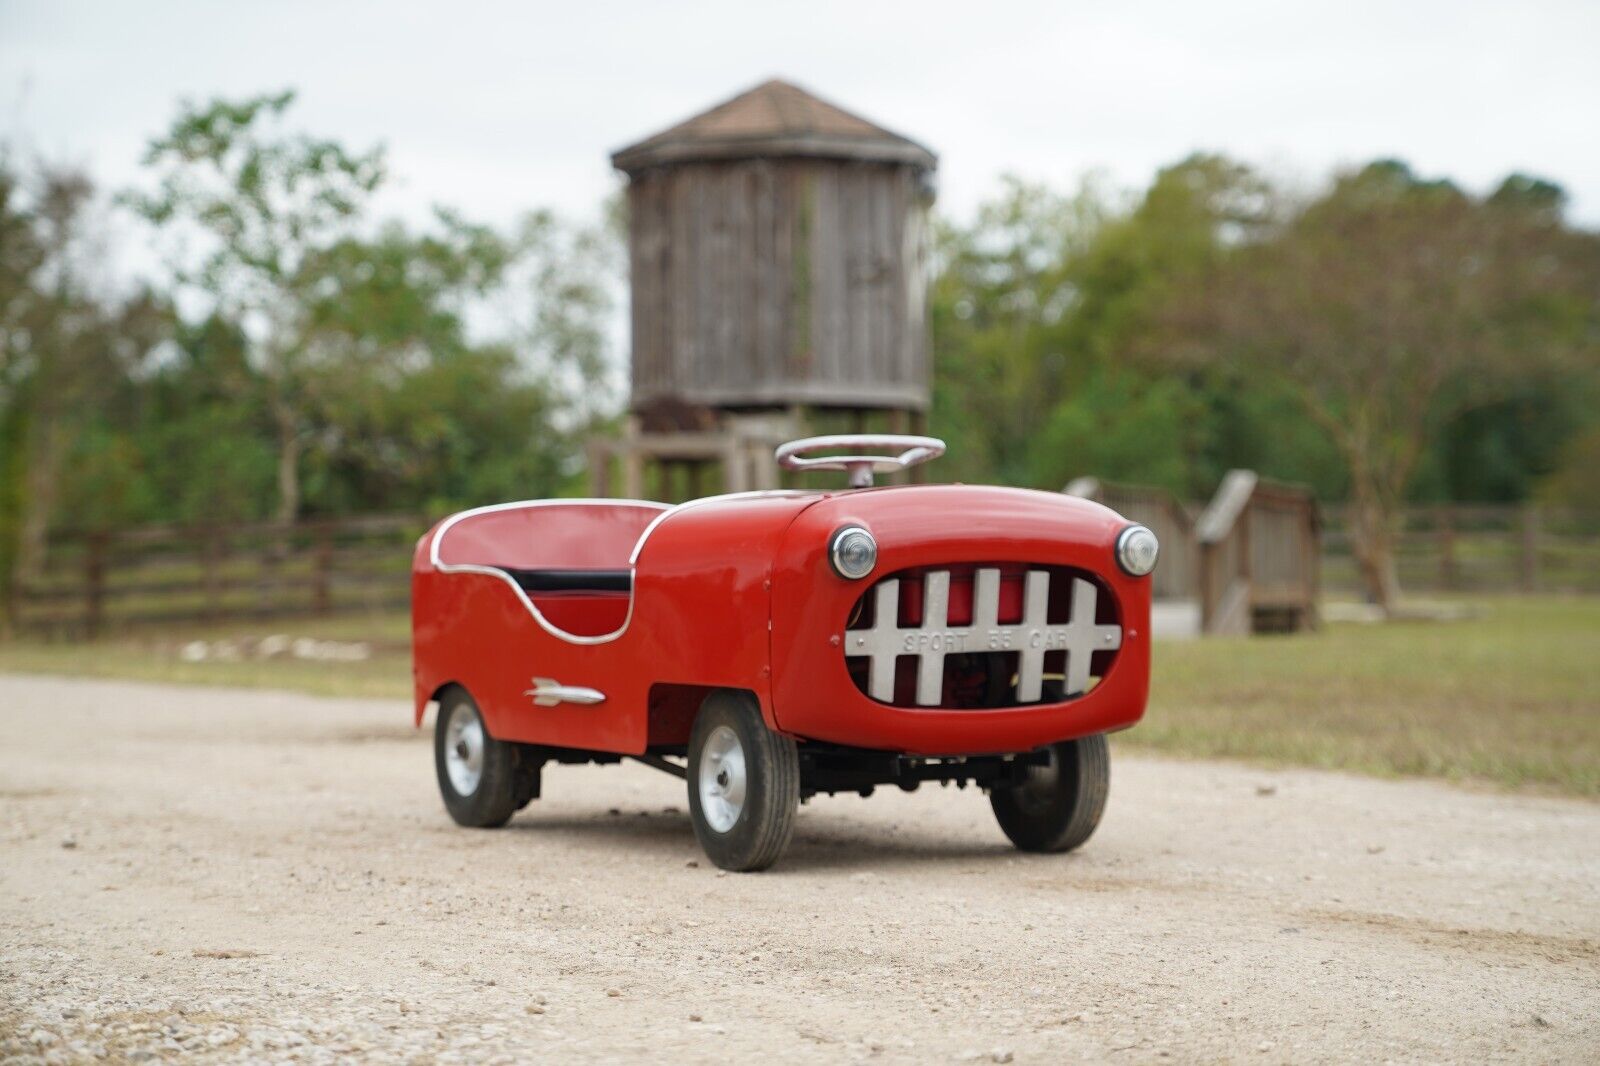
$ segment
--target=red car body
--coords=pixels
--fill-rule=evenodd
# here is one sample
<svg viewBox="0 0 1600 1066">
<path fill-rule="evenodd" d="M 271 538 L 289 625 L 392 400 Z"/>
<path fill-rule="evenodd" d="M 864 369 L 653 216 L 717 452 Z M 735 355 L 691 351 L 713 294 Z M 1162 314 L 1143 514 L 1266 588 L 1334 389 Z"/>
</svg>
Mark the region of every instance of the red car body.
<svg viewBox="0 0 1600 1066">
<path fill-rule="evenodd" d="M 799 741 L 928 756 L 1014 752 L 1125 728 L 1140 720 L 1146 704 L 1150 656 L 1150 582 L 1118 567 L 1115 544 L 1129 521 L 1101 505 L 1069 496 L 1004 488 L 948 485 L 884 487 L 834 492 L 771 491 L 707 498 L 676 506 L 621 500 L 534 500 L 461 512 L 440 522 L 418 542 L 413 573 L 415 715 L 450 685 L 462 685 L 476 700 L 490 735 L 501 740 L 624 755 L 682 749 L 704 695 L 718 688 L 753 693 L 768 728 Z M 878 545 L 877 567 L 861 581 L 843 578 L 829 564 L 830 537 L 847 525 L 867 528 Z M 1022 698 L 1029 666 L 1046 678 L 1037 700 Z M 1083 693 L 1067 692 L 1074 654 L 1079 675 L 1098 677 Z M 930 602 L 945 602 L 944 619 L 925 617 Z M 919 689 L 924 661 L 938 662 Z"/>
</svg>

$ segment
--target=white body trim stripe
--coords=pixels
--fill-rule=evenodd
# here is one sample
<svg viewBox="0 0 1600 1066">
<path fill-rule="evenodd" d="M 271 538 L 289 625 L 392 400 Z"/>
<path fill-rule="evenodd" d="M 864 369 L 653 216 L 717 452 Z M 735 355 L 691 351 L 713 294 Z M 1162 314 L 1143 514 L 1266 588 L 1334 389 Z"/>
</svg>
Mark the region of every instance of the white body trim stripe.
<svg viewBox="0 0 1600 1066">
<path fill-rule="evenodd" d="M 671 514 L 706 503 L 748 498 L 822 495 L 801 490 L 756 490 L 701 498 L 676 505 L 669 505 L 654 501 L 586 498 L 531 500 L 489 505 L 456 513 L 440 523 L 431 541 L 428 556 L 432 568 L 441 573 L 473 573 L 498 578 L 509 586 L 539 626 L 555 637 L 577 645 L 596 645 L 610 642 L 622 636 L 631 624 L 635 600 L 633 585 L 639 556 L 647 540 L 663 520 Z M 446 533 L 463 519 L 498 511 L 572 505 L 581 506 L 606 506 L 629 505 L 656 508 L 660 511 L 640 534 L 629 556 L 630 584 L 628 611 L 621 626 L 611 633 L 594 636 L 573 634 L 555 625 L 546 618 L 516 581 L 503 570 L 496 567 L 472 563 L 446 564 L 440 560 L 440 547 Z"/>
</svg>

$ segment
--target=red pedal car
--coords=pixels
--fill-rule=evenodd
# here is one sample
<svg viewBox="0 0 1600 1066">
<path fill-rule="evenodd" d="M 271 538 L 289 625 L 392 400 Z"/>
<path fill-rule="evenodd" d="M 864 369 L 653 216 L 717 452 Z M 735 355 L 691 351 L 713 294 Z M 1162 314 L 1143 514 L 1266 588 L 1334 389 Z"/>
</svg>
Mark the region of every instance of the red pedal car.
<svg viewBox="0 0 1600 1066">
<path fill-rule="evenodd" d="M 627 500 L 539 500 L 482 507 L 449 516 L 421 538 L 413 563 L 415 721 L 436 700 L 435 766 L 445 806 L 459 825 L 497 827 L 539 794 L 544 764 L 635 759 L 686 779 L 692 824 L 708 857 L 725 870 L 757 870 L 775 863 L 791 839 L 798 804 L 818 792 L 871 792 L 875 786 L 970 781 L 987 790 L 1001 828 L 1020 849 L 1063 852 L 1084 843 L 1100 820 L 1108 785 L 1107 733 L 1136 724 L 1146 705 L 1150 648 L 1150 581 L 1159 547 L 1152 532 L 1091 501 L 1039 491 L 957 485 L 871 487 L 873 472 L 908 467 L 943 454 L 933 438 L 857 435 L 803 439 L 777 449 L 778 463 L 789 469 L 846 471 L 848 491 L 762 491 L 704 498 L 676 506 Z"/>
</svg>

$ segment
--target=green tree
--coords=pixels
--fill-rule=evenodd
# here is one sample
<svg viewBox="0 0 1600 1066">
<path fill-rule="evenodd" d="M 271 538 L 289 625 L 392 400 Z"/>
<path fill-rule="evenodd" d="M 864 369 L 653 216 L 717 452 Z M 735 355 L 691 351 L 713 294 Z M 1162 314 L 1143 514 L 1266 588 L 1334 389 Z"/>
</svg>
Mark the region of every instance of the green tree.
<svg viewBox="0 0 1600 1066">
<path fill-rule="evenodd" d="M 611 341 L 618 281 L 626 275 L 624 200 L 619 197 L 607 204 L 608 222 L 597 226 L 576 225 L 545 209 L 528 212 L 516 227 L 512 238 L 515 260 L 500 294 L 510 304 L 508 333 L 526 369 L 548 384 L 565 420 L 574 431 L 593 426 L 615 413 L 623 399 L 619 361 Z"/>
<path fill-rule="evenodd" d="M 308 332 L 317 355 L 304 384 L 308 408 L 321 430 L 307 448 L 313 495 L 323 510 L 440 509 L 513 495 L 525 497 L 553 491 L 572 449 L 569 438 L 554 427 L 557 405 L 552 396 L 548 366 L 530 366 L 510 343 L 473 341 L 465 321 L 476 302 L 507 295 L 506 270 L 529 255 L 521 238 L 508 239 L 445 213 L 436 234 L 415 234 L 391 223 L 372 239 L 346 238 L 307 265 L 321 280 L 307 312 Z M 531 347 L 540 335 L 537 330 L 523 341 Z"/>
<path fill-rule="evenodd" d="M 12 589 L 29 583 L 41 573 L 49 534 L 61 511 L 61 490 L 71 455 L 81 438 L 94 432 L 128 367 L 138 362 L 158 338 L 167 320 L 160 303 L 143 291 L 123 300 L 104 299 L 87 281 L 89 263 L 97 253 L 90 181 L 77 171 L 42 167 L 28 179 L 0 164 L 0 437 L 6 444 L 0 500 L 0 549 L 7 602 Z"/>
<path fill-rule="evenodd" d="M 1207 368 L 1160 366 L 1141 357 L 1169 302 L 1215 268 L 1229 245 L 1260 231 L 1271 219 L 1275 201 L 1268 187 L 1254 172 L 1218 156 L 1197 155 L 1162 170 L 1131 210 L 1105 216 L 1078 254 L 1065 264 L 1060 282 L 1072 292 L 1071 313 L 1061 324 L 1057 341 L 1075 371 L 1052 399 L 1044 446 L 1033 451 L 1031 482 L 1044 487 L 1059 487 L 1073 476 L 1088 474 L 1160 486 L 1192 499 L 1207 496 L 1228 467 L 1254 464 L 1248 423 L 1257 384 Z"/>
<path fill-rule="evenodd" d="M 1593 236 L 1568 229 L 1547 185 L 1514 179 L 1502 193 L 1478 199 L 1447 183 L 1421 180 L 1400 163 L 1378 163 L 1339 178 L 1327 193 L 1298 207 L 1264 233 L 1231 247 L 1224 263 L 1170 303 L 1169 331 L 1157 343 L 1173 356 L 1278 380 L 1296 396 L 1303 414 L 1326 433 L 1342 458 L 1348 479 L 1354 551 L 1372 601 L 1391 609 L 1398 595 L 1393 552 L 1400 513 L 1430 444 L 1451 420 L 1511 395 L 1535 367 L 1557 365 L 1578 373 L 1593 366 L 1597 320 Z"/>
<path fill-rule="evenodd" d="M 1257 174 L 1222 157 L 1198 154 L 1162 171 L 1142 196 L 1126 201 L 1089 183 L 1070 197 L 1010 179 L 997 199 L 982 207 L 972 228 L 942 228 L 932 300 L 936 360 L 935 427 L 952 442 L 954 476 L 1057 488 L 1081 473 L 1157 485 L 1193 499 L 1210 494 L 1227 468 L 1246 464 L 1278 477 L 1309 479 L 1330 490 L 1342 487 L 1324 439 L 1298 415 L 1282 417 L 1288 400 L 1276 382 L 1218 367 L 1163 364 L 1145 358 L 1169 303 L 1217 268 L 1233 246 L 1254 239 L 1274 223 L 1278 197 Z"/>
<path fill-rule="evenodd" d="M 1079 299 L 1068 273 L 1111 210 L 1093 184 L 1069 196 L 1008 176 L 1000 196 L 980 207 L 974 226 L 964 229 L 943 225 L 935 231 L 935 273 L 930 298 L 935 375 L 933 427 L 953 445 L 944 469 L 950 477 L 970 480 L 998 478 L 1015 484 L 1029 480 L 1038 428 L 1061 394 L 1074 370 L 1063 336 Z"/>
<path fill-rule="evenodd" d="M 328 372 L 327 345 L 319 343 L 318 323 L 312 316 L 320 289 L 329 282 L 325 264 L 339 244 L 355 232 L 372 194 L 385 177 L 382 150 L 354 153 L 334 141 L 283 132 L 274 127 L 295 100 L 293 91 L 236 102 L 216 101 L 202 107 L 185 106 L 167 132 L 150 143 L 145 162 L 157 177 L 156 192 L 131 194 L 125 199 L 148 220 L 177 238 L 199 237 L 202 246 L 196 255 L 180 251 L 171 262 L 180 289 L 203 294 L 214 312 L 241 325 L 264 382 L 276 438 L 277 519 L 291 523 L 302 509 L 301 454 L 318 429 L 312 392 Z"/>
</svg>

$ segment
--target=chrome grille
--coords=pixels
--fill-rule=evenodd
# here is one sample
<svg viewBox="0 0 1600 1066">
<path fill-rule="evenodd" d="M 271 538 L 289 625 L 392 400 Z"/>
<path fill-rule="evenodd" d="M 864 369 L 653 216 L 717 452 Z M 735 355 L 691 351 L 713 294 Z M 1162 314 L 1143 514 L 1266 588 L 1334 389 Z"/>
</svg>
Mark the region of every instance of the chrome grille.
<svg viewBox="0 0 1600 1066">
<path fill-rule="evenodd" d="M 1096 624 L 1098 591 L 1094 583 L 1072 576 L 1071 613 L 1066 624 L 1048 624 L 1051 573 L 1044 570 L 1028 570 L 1024 580 L 1022 621 L 1011 626 L 998 623 L 1002 572 L 996 568 L 978 568 L 974 575 L 972 625 L 952 628 L 948 623 L 951 572 L 942 569 L 925 572 L 921 625 L 903 628 L 898 624 L 901 579 L 889 578 L 876 585 L 872 627 L 846 632 L 845 657 L 868 659 L 868 695 L 884 703 L 894 701 L 896 660 L 903 655 L 917 657 L 916 704 L 935 707 L 941 703 L 946 655 L 1010 651 L 1018 655 L 1016 698 L 1020 704 L 1041 701 L 1046 653 L 1065 651 L 1064 695 L 1071 698 L 1088 690 L 1093 653 L 1120 649 L 1123 629 L 1117 624 Z"/>
</svg>

